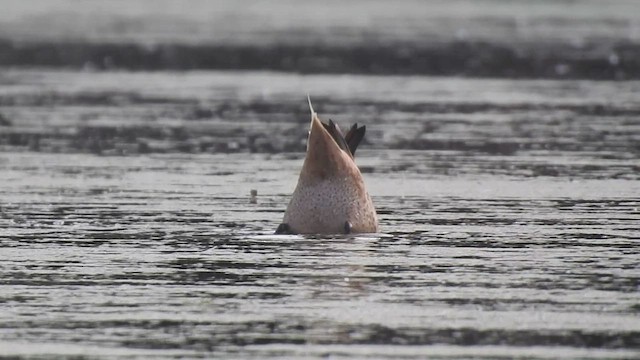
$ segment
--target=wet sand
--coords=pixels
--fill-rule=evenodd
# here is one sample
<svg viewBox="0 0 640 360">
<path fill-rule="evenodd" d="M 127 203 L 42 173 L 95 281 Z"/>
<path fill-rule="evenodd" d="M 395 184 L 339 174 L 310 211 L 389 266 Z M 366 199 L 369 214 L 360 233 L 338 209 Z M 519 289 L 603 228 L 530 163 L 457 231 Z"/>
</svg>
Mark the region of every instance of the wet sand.
<svg viewBox="0 0 640 360">
<path fill-rule="evenodd" d="M 475 77 L 627 80 L 640 78 L 640 7 L 635 1 L 609 0 L 605 6 L 595 0 L 539 2 L 482 0 L 420 1 L 370 1 L 355 0 L 322 2 L 302 1 L 253 1 L 251 6 L 242 6 L 233 1 L 214 1 L 192 0 L 189 7 L 176 0 L 155 0 L 152 6 L 144 0 L 114 2 L 58 0 L 6 0 L 0 18 L 0 67 L 47 67 L 100 70 L 262 70 L 327 74 L 361 74 L 454 76 Z"/>
</svg>

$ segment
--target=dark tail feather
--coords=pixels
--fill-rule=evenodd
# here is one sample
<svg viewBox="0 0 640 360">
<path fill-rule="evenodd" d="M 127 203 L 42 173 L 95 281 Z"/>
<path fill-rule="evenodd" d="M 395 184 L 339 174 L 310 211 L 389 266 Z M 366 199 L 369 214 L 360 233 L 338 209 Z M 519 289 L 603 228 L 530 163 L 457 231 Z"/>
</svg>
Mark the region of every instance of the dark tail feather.
<svg viewBox="0 0 640 360">
<path fill-rule="evenodd" d="M 358 127 L 357 123 L 352 126 L 347 134 L 346 133 L 345 139 L 346 143 L 347 143 L 351 153 L 354 157 L 357 148 L 364 137 L 366 130 L 366 126 Z"/>
<path fill-rule="evenodd" d="M 349 147 L 340 129 L 337 124 L 330 119 L 328 124 L 322 123 L 325 128 L 333 138 L 341 149 L 346 152 L 350 153 Z"/>
<path fill-rule="evenodd" d="M 351 155 L 353 157 L 357 148 L 364 136 L 366 130 L 366 126 L 358 127 L 357 123 L 352 126 L 346 136 L 343 135 L 340 129 L 337 124 L 330 119 L 328 124 L 322 123 L 325 128 L 334 139 L 340 148 Z"/>
</svg>

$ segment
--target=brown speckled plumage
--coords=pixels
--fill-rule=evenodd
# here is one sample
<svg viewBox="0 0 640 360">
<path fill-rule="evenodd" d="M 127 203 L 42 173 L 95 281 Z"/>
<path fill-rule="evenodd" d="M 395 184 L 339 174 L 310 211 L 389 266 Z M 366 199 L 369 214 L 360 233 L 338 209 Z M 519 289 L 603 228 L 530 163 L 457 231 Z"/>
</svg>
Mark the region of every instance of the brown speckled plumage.
<svg viewBox="0 0 640 360">
<path fill-rule="evenodd" d="M 364 233 L 377 232 L 378 228 L 377 216 L 371 199 L 366 190 L 362 176 L 353 159 L 353 154 L 358 144 L 364 135 L 364 128 L 353 127 L 344 138 L 337 125 L 332 122 L 323 125 L 311 107 L 312 118 L 305 159 L 296 188 L 285 213 L 283 224 L 287 225 L 289 233 L 306 233 L 329 234 L 345 233 L 345 222 L 351 225 L 350 233 Z"/>
</svg>

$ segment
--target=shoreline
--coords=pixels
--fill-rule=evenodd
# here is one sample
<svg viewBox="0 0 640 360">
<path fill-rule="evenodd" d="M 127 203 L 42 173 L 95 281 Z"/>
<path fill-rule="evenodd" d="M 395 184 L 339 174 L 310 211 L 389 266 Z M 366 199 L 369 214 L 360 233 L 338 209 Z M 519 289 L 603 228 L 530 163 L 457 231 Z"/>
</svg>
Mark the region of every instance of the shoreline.
<svg viewBox="0 0 640 360">
<path fill-rule="evenodd" d="M 81 70 L 119 70 L 142 71 L 191 70 L 261 70 L 310 74 L 420 75 L 425 76 L 457 76 L 471 78 L 619 80 L 640 80 L 640 44 L 624 40 L 616 41 L 596 41 L 575 45 L 558 42 L 502 43 L 473 40 L 457 40 L 428 43 L 360 43 L 349 45 L 332 45 L 324 43 L 304 44 L 270 44 L 256 45 L 163 43 L 148 45 L 133 42 L 37 41 L 24 42 L 0 38 L 0 66 L 20 68 L 61 68 Z"/>
</svg>

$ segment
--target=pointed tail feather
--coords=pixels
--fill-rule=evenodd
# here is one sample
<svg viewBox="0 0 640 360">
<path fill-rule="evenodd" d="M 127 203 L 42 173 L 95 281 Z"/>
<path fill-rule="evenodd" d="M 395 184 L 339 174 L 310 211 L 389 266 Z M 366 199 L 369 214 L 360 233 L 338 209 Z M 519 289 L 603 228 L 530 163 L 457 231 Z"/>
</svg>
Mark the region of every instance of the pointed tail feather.
<svg viewBox="0 0 640 360">
<path fill-rule="evenodd" d="M 366 130 L 366 126 L 358 127 L 357 123 L 352 126 L 346 136 L 342 133 L 338 125 L 330 119 L 328 124 L 321 121 L 322 124 L 336 142 L 341 149 L 349 154 L 353 159 L 357 148 L 364 137 Z M 311 114 L 312 121 L 317 115 L 313 108 L 309 94 L 307 94 L 308 102 Z"/>
<path fill-rule="evenodd" d="M 357 148 L 364 137 L 366 130 L 366 126 L 358 127 L 357 123 L 352 126 L 347 134 L 346 133 L 345 140 L 347 144 L 353 157 L 354 156 Z"/>
<path fill-rule="evenodd" d="M 310 98 L 310 96 L 308 93 L 308 102 L 312 118 L 313 118 L 314 115 L 316 115 L 316 113 L 313 108 L 312 105 Z"/>
<path fill-rule="evenodd" d="M 346 136 L 343 135 L 340 129 L 337 124 L 330 119 L 328 124 L 326 123 L 322 123 L 324 127 L 334 139 L 338 145 L 341 149 L 349 154 L 353 158 L 357 149 L 357 148 L 364 137 L 366 130 L 366 126 L 358 127 L 357 123 L 352 126 Z"/>
<path fill-rule="evenodd" d="M 342 133 L 338 125 L 330 119 L 328 124 L 322 123 L 324 127 L 329 133 L 336 142 L 341 149 L 346 152 L 352 157 L 353 156 L 343 134 Z"/>
</svg>

